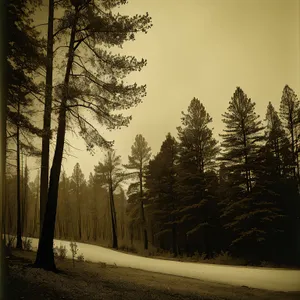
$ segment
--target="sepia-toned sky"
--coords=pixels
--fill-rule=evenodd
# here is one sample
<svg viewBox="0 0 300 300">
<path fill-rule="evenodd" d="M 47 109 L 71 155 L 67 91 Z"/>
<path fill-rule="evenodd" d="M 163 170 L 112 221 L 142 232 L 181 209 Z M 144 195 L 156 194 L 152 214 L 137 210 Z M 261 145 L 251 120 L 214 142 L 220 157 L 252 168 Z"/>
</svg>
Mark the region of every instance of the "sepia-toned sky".
<svg viewBox="0 0 300 300">
<path fill-rule="evenodd" d="M 136 135 L 140 133 L 145 137 L 155 154 L 159 151 L 162 142 L 168 132 L 177 136 L 176 127 L 180 125 L 181 111 L 186 109 L 194 96 L 202 102 L 213 119 L 213 125 L 215 136 L 222 132 L 223 126 L 221 114 L 225 112 L 236 87 L 240 86 L 249 97 L 256 103 L 257 113 L 264 119 L 267 105 L 270 100 L 278 110 L 282 91 L 286 83 L 300 95 L 300 58 L 300 0 L 129 0 L 129 4 L 121 8 L 120 13 L 132 14 L 148 12 L 153 21 L 153 26 L 147 34 L 138 35 L 136 41 L 124 45 L 123 53 L 147 59 L 149 64 L 141 71 L 130 76 L 129 80 L 142 84 L 147 84 L 147 95 L 139 106 L 130 110 L 133 119 L 129 127 L 113 132 L 104 132 L 106 138 L 115 140 L 115 148 L 125 164 Z M 79 138 L 68 136 L 69 143 L 81 150 L 70 149 L 73 156 L 66 157 L 63 166 L 69 176 L 74 166 L 78 162 L 87 177 L 103 155 L 99 149 L 93 157 L 86 152 L 84 142 Z M 47 15 L 41 13 L 38 20 L 44 23 L 42 15 Z"/>
</svg>

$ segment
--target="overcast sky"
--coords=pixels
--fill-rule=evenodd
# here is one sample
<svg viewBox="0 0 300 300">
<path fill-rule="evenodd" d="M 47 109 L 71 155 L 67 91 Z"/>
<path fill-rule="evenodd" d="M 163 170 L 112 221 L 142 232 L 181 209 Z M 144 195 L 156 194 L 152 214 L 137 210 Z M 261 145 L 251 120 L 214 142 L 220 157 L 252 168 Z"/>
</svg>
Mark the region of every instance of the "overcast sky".
<svg viewBox="0 0 300 300">
<path fill-rule="evenodd" d="M 186 110 L 193 97 L 198 98 L 204 105 L 212 117 L 215 136 L 222 132 L 223 126 L 221 114 L 225 112 L 236 87 L 240 86 L 244 91 L 256 104 L 256 112 L 264 119 L 268 102 L 271 101 L 278 110 L 283 87 L 287 83 L 299 96 L 300 44 L 300 1 L 296 0 L 129 0 L 127 5 L 120 9 L 122 13 L 131 14 L 148 12 L 153 21 L 153 26 L 147 35 L 140 34 L 135 41 L 124 45 L 123 53 L 147 59 L 148 64 L 142 71 L 132 75 L 128 80 L 147 85 L 147 95 L 139 106 L 130 110 L 133 119 L 129 127 L 113 132 L 106 132 L 102 129 L 106 138 L 115 140 L 115 148 L 125 164 L 136 135 L 140 133 L 145 137 L 155 154 L 159 151 L 161 144 L 168 132 L 177 136 L 176 127 L 180 125 L 181 110 Z M 70 150 L 75 157 L 66 157 L 63 166 L 69 176 L 77 161 L 87 177 L 94 167 L 102 157 L 100 150 L 93 157 L 85 151 L 85 143 L 79 138 L 68 136 L 69 143 L 81 150 Z M 39 15 L 38 21 L 45 23 L 48 19 L 42 20 L 47 13 Z M 32 162 L 31 169 L 36 166 Z"/>
</svg>

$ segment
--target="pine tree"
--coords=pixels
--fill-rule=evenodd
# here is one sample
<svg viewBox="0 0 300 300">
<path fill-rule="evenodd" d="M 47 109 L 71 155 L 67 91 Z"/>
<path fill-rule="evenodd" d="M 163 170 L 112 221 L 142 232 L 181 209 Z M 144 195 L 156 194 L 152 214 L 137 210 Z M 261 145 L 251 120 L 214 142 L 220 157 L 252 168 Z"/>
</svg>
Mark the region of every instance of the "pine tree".
<svg viewBox="0 0 300 300">
<path fill-rule="evenodd" d="M 110 130 L 128 125 L 131 117 L 120 114 L 112 114 L 113 111 L 127 109 L 140 103 L 142 98 L 145 94 L 145 86 L 125 85 L 122 80 L 131 72 L 140 70 L 146 64 L 146 60 L 139 61 L 133 57 L 116 55 L 104 50 L 103 47 L 120 46 L 126 41 L 135 39 L 136 32 L 146 32 L 151 26 L 151 20 L 147 14 L 130 17 L 112 13 L 112 9 L 121 4 L 125 4 L 125 1 L 96 1 L 88 0 L 80 2 L 72 1 L 70 5 L 66 4 L 65 15 L 60 21 L 57 29 L 63 34 L 70 31 L 64 81 L 56 90 L 56 96 L 60 99 L 57 136 L 54 157 L 50 175 L 50 181 L 44 223 L 35 265 L 45 269 L 56 270 L 53 251 L 53 242 L 59 181 L 65 138 L 67 117 L 73 117 L 79 126 L 81 136 L 86 140 L 88 150 L 92 150 L 94 146 L 107 147 L 111 145 L 82 114 L 83 109 L 89 111 L 99 122 Z"/>
<path fill-rule="evenodd" d="M 35 72 L 42 68 L 44 63 L 44 42 L 40 39 L 39 34 L 33 27 L 31 17 L 40 1 L 32 1 L 30 6 L 26 0 L 19 1 L 15 0 L 7 2 L 7 34 L 6 36 L 8 45 L 7 50 L 7 72 L 6 70 L 8 87 L 7 102 L 7 119 L 8 123 L 7 134 L 7 139 L 15 138 L 17 134 L 10 131 L 18 127 L 22 134 L 33 134 L 43 136 L 42 130 L 35 126 L 31 117 L 32 111 L 33 99 L 38 98 L 40 91 L 39 86 L 35 83 L 34 78 Z M 34 149 L 33 144 L 27 140 L 23 147 L 28 146 L 28 148 Z"/>
<path fill-rule="evenodd" d="M 139 180 L 130 184 L 128 189 L 129 203 L 132 203 L 133 205 L 131 213 L 132 217 L 137 216 L 138 208 L 140 211 L 141 230 L 143 231 L 144 247 L 145 250 L 148 249 L 148 237 L 146 221 L 144 209 L 145 200 L 144 197 L 144 189 L 145 175 L 146 167 L 150 159 L 151 155 L 151 149 L 148 144 L 144 137 L 140 133 L 135 137 L 135 141 L 131 148 L 131 154 L 128 158 L 128 164 L 123 167 L 131 171 L 130 175 L 137 178 Z"/>
<path fill-rule="evenodd" d="M 97 189 L 96 191 L 97 186 L 96 179 L 96 175 L 94 175 L 91 173 L 90 173 L 88 182 L 88 186 L 90 202 L 91 215 L 92 221 L 91 219 L 92 225 L 92 237 L 95 242 L 97 240 L 98 222 L 98 214 L 97 195 Z"/>
<path fill-rule="evenodd" d="M 77 210 L 76 220 L 77 220 L 78 236 L 79 240 L 83 239 L 82 238 L 82 207 L 83 203 L 82 203 L 84 200 L 82 196 L 83 190 L 85 184 L 85 180 L 84 175 L 78 162 L 74 167 L 73 172 L 71 178 L 71 188 L 75 197 L 75 203 Z"/>
<path fill-rule="evenodd" d="M 100 177 L 102 182 L 106 185 L 109 195 L 109 204 L 111 221 L 112 231 L 112 247 L 118 250 L 117 228 L 116 213 L 114 197 L 114 193 L 116 189 L 121 183 L 125 179 L 124 173 L 121 168 L 121 157 L 116 155 L 115 151 L 112 150 L 107 152 L 106 157 L 105 155 L 104 163 L 99 162 L 98 166 L 95 167 L 95 172 L 96 176 Z"/>
<path fill-rule="evenodd" d="M 294 171 L 295 180 L 297 175 L 299 178 L 299 168 L 298 151 L 299 145 L 298 147 L 299 124 L 300 119 L 299 118 L 299 113 L 300 103 L 294 91 L 287 85 L 286 85 L 283 90 L 280 106 L 280 116 L 282 120 L 284 126 L 289 133 L 290 137 L 290 147 L 292 154 L 293 163 Z"/>
<path fill-rule="evenodd" d="M 258 116 L 255 112 L 255 104 L 238 86 L 229 104 L 228 112 L 223 114 L 223 121 L 226 127 L 225 134 L 221 135 L 223 139 L 222 145 L 223 149 L 222 160 L 226 161 L 228 173 L 230 192 L 225 206 L 223 212 L 223 217 L 226 224 L 226 228 L 231 230 L 233 234 L 233 239 L 231 243 L 232 251 L 237 255 L 242 255 L 250 259 L 255 259 L 255 254 L 250 250 L 255 244 L 264 244 L 267 234 L 262 222 L 267 222 L 275 216 L 265 207 L 269 204 L 261 202 L 264 194 L 262 191 L 263 186 L 260 181 L 262 179 L 259 174 L 260 166 L 262 163 L 261 159 L 264 155 L 264 151 L 263 142 L 265 138 L 262 133 L 264 129 Z"/>
<path fill-rule="evenodd" d="M 116 213 L 116 221 L 117 223 L 116 228 L 118 228 L 117 233 L 118 237 L 118 241 L 120 239 L 124 241 L 125 237 L 125 216 L 126 202 L 125 192 L 121 186 L 119 186 L 116 190 L 115 196 L 114 197 Z"/>
<path fill-rule="evenodd" d="M 177 233 L 177 225 L 175 216 L 173 215 L 177 205 L 177 199 L 175 191 L 176 175 L 176 165 L 178 157 L 178 146 L 176 140 L 168 133 L 161 147 L 160 151 L 149 163 L 145 186 L 147 190 L 147 194 L 148 200 L 151 206 L 151 213 L 153 217 L 153 221 L 155 222 L 156 236 L 165 240 L 166 234 L 171 233 L 172 249 L 174 256 L 178 256 Z"/>
<path fill-rule="evenodd" d="M 230 182 L 231 178 L 230 173 L 224 162 L 221 162 L 219 166 L 218 175 L 218 189 L 216 190 L 217 194 L 218 202 L 218 209 L 220 214 L 219 219 L 220 233 L 219 246 L 223 251 L 227 251 L 231 242 L 233 237 L 229 231 L 225 229 L 226 223 L 226 218 L 222 217 L 222 212 L 224 212 L 228 204 L 228 200 L 232 197 L 237 197 L 234 194 L 234 188 Z"/>
<path fill-rule="evenodd" d="M 96 210 L 95 219 L 95 231 L 94 233 L 95 239 L 103 239 L 105 228 L 105 217 L 104 219 L 107 209 L 108 209 L 106 204 L 109 202 L 109 197 L 107 189 L 107 186 L 104 180 L 103 176 L 97 176 L 97 172 L 94 172 L 93 179 L 94 182 L 93 187 L 93 191 L 94 197 L 93 199 Z M 111 234 L 108 236 L 111 237 Z M 108 199 L 108 201 L 105 200 Z M 110 228 L 111 230 L 111 225 Z"/>
<path fill-rule="evenodd" d="M 22 226 L 24 233 L 25 231 L 26 236 L 28 236 L 28 211 L 29 205 L 28 205 L 29 187 L 29 171 L 27 163 L 27 158 L 25 155 L 24 169 L 24 173 L 22 176 Z"/>
<path fill-rule="evenodd" d="M 245 191 L 251 192 L 253 181 L 251 174 L 253 169 L 252 162 L 256 155 L 260 145 L 264 138 L 262 134 L 263 127 L 261 122 L 255 112 L 255 103 L 252 102 L 242 90 L 242 89 L 238 87 L 235 92 L 228 108 L 228 112 L 225 112 L 222 116 L 224 117 L 223 121 L 225 124 L 226 128 L 221 136 L 223 140 L 222 146 L 223 150 L 222 160 L 226 161 L 233 165 L 232 171 L 239 175 L 240 179 L 240 185 L 243 186 Z"/>
<path fill-rule="evenodd" d="M 287 237 L 288 217 L 284 202 L 289 202 L 290 197 L 287 196 L 286 189 L 289 187 L 289 191 L 293 193 L 292 189 L 289 186 L 289 182 L 293 179 L 293 158 L 286 132 L 284 130 L 280 119 L 271 102 L 269 102 L 266 115 L 266 120 L 267 124 L 265 133 L 266 137 L 266 144 L 261 150 L 258 159 L 258 167 L 256 171 L 256 175 L 258 184 L 258 197 L 260 197 L 260 207 L 264 206 L 267 209 L 266 214 L 270 214 L 273 208 L 272 222 L 270 222 L 268 230 L 267 239 L 274 242 L 272 243 L 268 242 L 265 251 L 269 259 L 278 260 L 280 256 L 284 259 L 282 251 L 283 249 L 282 244 L 289 244 L 288 239 L 284 240 L 284 236 Z M 277 240 L 277 244 L 273 243 Z"/>
<path fill-rule="evenodd" d="M 284 127 L 288 131 L 290 140 L 290 150 L 292 154 L 292 162 L 293 171 L 295 182 L 292 186 L 297 185 L 298 193 L 298 197 L 289 197 L 289 199 L 294 199 L 294 204 L 290 206 L 289 210 L 291 212 L 290 216 L 293 220 L 293 227 L 296 228 L 295 234 L 296 236 L 295 241 L 297 241 L 297 252 L 296 257 L 298 257 L 297 263 L 300 264 L 300 216 L 298 212 L 300 208 L 299 199 L 300 170 L 299 161 L 299 153 L 300 149 L 299 147 L 300 125 L 300 103 L 298 98 L 296 94 L 293 89 L 286 85 L 283 90 L 280 106 L 280 114 Z"/>
<path fill-rule="evenodd" d="M 45 100 L 44 107 L 43 128 L 44 134 L 42 138 L 42 144 L 41 167 L 41 179 L 40 200 L 40 235 L 42 230 L 44 216 L 47 198 L 49 175 L 49 158 L 51 131 L 51 117 L 52 103 L 53 81 L 53 55 L 54 35 L 53 31 L 54 23 L 54 12 L 55 0 L 49 0 L 48 11 L 48 22 L 47 45 L 46 70 Z"/>
<path fill-rule="evenodd" d="M 213 218 L 215 204 L 215 200 L 209 192 L 208 187 L 210 184 L 211 176 L 207 176 L 214 170 L 216 158 L 218 151 L 217 141 L 213 137 L 212 129 L 207 126 L 212 122 L 212 119 L 205 109 L 203 105 L 198 99 L 194 98 L 189 105 L 187 113 L 182 112 L 182 127 L 178 127 L 179 145 L 179 158 L 177 188 L 178 197 L 181 202 L 177 208 L 178 222 L 181 230 L 185 232 L 186 246 L 186 251 L 189 253 L 194 250 L 210 255 L 212 252 L 212 241 L 210 234 L 215 226 Z"/>
<path fill-rule="evenodd" d="M 11 138 L 16 138 L 17 150 L 17 172 L 20 177 L 20 154 L 21 148 L 27 149 L 36 154 L 37 150 L 27 137 L 27 135 L 34 134 L 42 135 L 42 131 L 34 125 L 30 117 L 30 108 L 33 104 L 33 97 L 37 97 L 39 90 L 33 79 L 33 73 L 39 68 L 43 66 L 43 42 L 39 39 L 38 32 L 33 28 L 30 16 L 36 8 L 38 1 L 32 1 L 30 6 L 27 1 L 19 1 L 14 0 L 7 2 L 7 32 L 6 36 L 8 45 L 6 58 L 8 91 L 7 98 L 7 135 L 8 143 L 12 143 Z M 20 187 L 20 179 L 19 177 L 17 187 L 18 191 L 17 196 L 17 248 L 22 248 L 21 234 L 22 234 Z M 25 136 L 25 141 L 22 141 L 21 136 Z M 15 129 L 15 133 L 11 132 Z"/>
<path fill-rule="evenodd" d="M 32 228 L 31 232 L 32 236 L 36 238 L 38 236 L 39 220 L 39 200 L 40 186 L 40 182 L 39 171 L 36 177 L 33 182 L 30 183 L 31 197 L 31 206 L 33 210 L 32 218 L 31 223 L 32 224 L 31 228 Z"/>
<path fill-rule="evenodd" d="M 283 128 L 283 126 L 278 114 L 271 103 L 270 101 L 267 108 L 266 119 L 267 123 L 266 132 L 266 137 L 267 141 L 266 146 L 272 154 L 274 161 L 270 165 L 270 167 L 274 167 L 277 174 L 287 177 L 292 175 L 291 172 L 293 164 L 292 158 L 292 153 L 289 148 L 289 141 Z"/>
<path fill-rule="evenodd" d="M 284 235 L 285 224 L 287 220 L 287 216 L 285 215 L 281 204 L 285 196 L 283 192 L 284 188 L 286 185 L 284 180 L 282 180 L 282 175 L 278 174 L 278 169 L 276 163 L 276 159 L 273 154 L 267 146 L 262 146 L 256 157 L 256 168 L 253 173 L 256 183 L 251 193 L 250 208 L 248 215 L 246 226 L 251 227 L 259 231 L 259 233 L 250 243 L 256 243 L 260 245 L 259 250 L 249 256 L 247 253 L 248 258 L 258 263 L 263 260 L 277 261 L 282 255 L 282 244 Z"/>
</svg>

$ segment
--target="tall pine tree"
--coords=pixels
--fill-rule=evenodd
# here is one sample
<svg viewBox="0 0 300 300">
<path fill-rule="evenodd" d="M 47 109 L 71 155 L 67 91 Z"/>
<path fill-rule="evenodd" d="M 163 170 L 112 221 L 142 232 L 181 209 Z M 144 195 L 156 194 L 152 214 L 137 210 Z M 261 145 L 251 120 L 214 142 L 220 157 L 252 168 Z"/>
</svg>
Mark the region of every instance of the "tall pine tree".
<svg viewBox="0 0 300 300">
<path fill-rule="evenodd" d="M 228 197 L 223 212 L 223 220 L 226 228 L 230 230 L 232 234 L 231 249 L 234 254 L 242 256 L 250 260 L 256 260 L 259 255 L 251 249 L 258 245 L 265 246 L 267 236 L 269 232 L 268 228 L 273 225 L 272 221 L 279 216 L 279 214 L 271 201 L 264 199 L 266 195 L 266 187 L 261 176 L 265 175 L 265 170 L 261 171 L 262 157 L 265 157 L 264 136 L 262 133 L 263 127 L 258 115 L 255 112 L 255 104 L 238 86 L 229 104 L 228 111 L 223 114 L 225 126 L 225 134 L 222 134 L 223 139 L 222 148 L 223 146 L 222 160 L 226 161 L 226 167 L 228 172 L 229 190 Z"/>
<path fill-rule="evenodd" d="M 285 128 L 288 132 L 290 137 L 290 148 L 292 153 L 293 165 L 294 169 L 293 170 L 295 178 L 299 181 L 299 164 L 298 153 L 299 147 L 298 143 L 299 137 L 300 131 L 299 133 L 300 117 L 299 119 L 300 111 L 300 103 L 294 91 L 287 84 L 283 90 L 280 106 L 280 116 L 282 120 L 283 124 Z"/>
<path fill-rule="evenodd" d="M 180 202 L 177 208 L 178 226 L 182 232 L 181 239 L 185 237 L 186 251 L 189 253 L 196 250 L 202 253 L 212 254 L 213 250 L 213 241 L 212 237 L 215 227 L 213 216 L 216 208 L 216 203 L 208 188 L 210 184 L 211 178 L 210 173 L 214 170 L 218 149 L 217 142 L 213 137 L 213 133 L 209 126 L 212 121 L 212 119 L 205 109 L 203 105 L 198 99 L 194 98 L 189 105 L 187 113 L 182 112 L 182 126 L 178 127 L 179 145 L 179 153 L 178 176 L 176 191 Z"/>
<path fill-rule="evenodd" d="M 175 257 L 178 253 L 177 238 L 177 224 L 174 212 L 177 207 L 177 199 L 175 191 L 176 177 L 176 166 L 178 158 L 178 145 L 174 137 L 169 133 L 164 141 L 158 154 L 149 163 L 146 181 L 147 196 L 150 204 L 152 217 L 155 224 L 155 229 L 156 236 L 160 236 L 161 240 L 165 241 L 167 237 L 171 241 L 172 251 Z"/>
<path fill-rule="evenodd" d="M 111 145 L 84 116 L 82 110 L 88 111 L 103 125 L 110 129 L 120 128 L 129 124 L 131 117 L 112 113 L 113 111 L 127 109 L 138 104 L 145 95 L 146 86 L 136 86 L 138 84 L 126 85 L 123 80 L 130 72 L 140 70 L 146 64 L 145 60 L 138 61 L 135 57 L 115 55 L 103 49 L 113 46 L 122 46 L 124 42 L 134 40 L 137 32 L 146 32 L 151 26 L 151 20 L 148 14 L 130 17 L 112 13 L 112 9 L 127 1 L 105 1 L 87 0 L 85 1 L 71 1 L 71 5 L 67 4 L 63 18 L 59 22 L 58 28 L 61 34 L 69 33 L 68 51 L 65 68 L 65 75 L 62 84 L 57 87 L 56 95 L 60 102 L 58 112 L 58 124 L 56 144 L 50 176 L 49 188 L 43 227 L 38 249 L 35 265 L 42 268 L 52 270 L 56 269 L 53 250 L 53 243 L 59 183 L 67 122 L 67 118 L 72 116 L 79 126 L 81 135 L 87 143 L 87 147 L 90 151 L 94 146 L 107 147 Z"/>
<path fill-rule="evenodd" d="M 131 148 L 131 155 L 128 156 L 128 164 L 124 165 L 125 168 L 131 171 L 130 175 L 137 180 L 131 183 L 128 189 L 128 194 L 129 198 L 128 201 L 132 203 L 132 211 L 128 212 L 133 216 L 137 216 L 137 211 L 141 212 L 140 213 L 138 218 L 141 224 L 141 229 L 143 233 L 144 249 L 147 250 L 148 248 L 148 233 L 146 220 L 144 206 L 145 198 L 144 191 L 145 177 L 146 167 L 150 159 L 151 155 L 151 149 L 148 144 L 144 137 L 140 133 L 135 137 L 135 141 Z"/>
<path fill-rule="evenodd" d="M 106 155 L 103 163 L 99 162 L 99 163 L 95 168 L 95 174 L 106 186 L 108 191 L 109 197 L 109 206 L 111 222 L 112 232 L 112 248 L 118 249 L 117 229 L 117 225 L 115 204 L 114 195 L 115 191 L 119 186 L 124 179 L 124 173 L 121 167 L 121 157 L 117 155 L 114 150 L 109 150 Z"/>
</svg>

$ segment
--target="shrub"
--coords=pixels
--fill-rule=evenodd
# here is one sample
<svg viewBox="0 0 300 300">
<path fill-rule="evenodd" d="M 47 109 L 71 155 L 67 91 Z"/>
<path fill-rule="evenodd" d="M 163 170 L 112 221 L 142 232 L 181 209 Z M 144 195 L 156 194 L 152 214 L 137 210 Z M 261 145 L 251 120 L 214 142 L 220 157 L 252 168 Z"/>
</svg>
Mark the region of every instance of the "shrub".
<svg viewBox="0 0 300 300">
<path fill-rule="evenodd" d="M 78 248 L 77 244 L 75 243 L 77 242 L 71 242 L 70 245 L 72 255 L 73 267 L 75 266 L 75 259 L 79 249 Z"/>
<path fill-rule="evenodd" d="M 65 246 L 60 245 L 60 247 L 56 246 L 54 249 L 54 256 L 60 259 L 65 259 L 67 254 L 67 250 Z"/>
<path fill-rule="evenodd" d="M 16 236 L 15 238 L 15 236 L 12 236 L 8 237 L 7 247 L 8 249 L 12 249 L 14 247 L 15 243 Z"/>
<path fill-rule="evenodd" d="M 244 259 L 233 257 L 226 251 L 226 252 L 223 251 L 213 259 L 212 260 L 213 263 L 217 264 L 234 265 L 246 265 L 246 261 Z"/>
<path fill-rule="evenodd" d="M 198 260 L 196 261 L 201 261 L 205 260 L 207 255 L 205 254 L 207 253 L 199 253 L 197 250 L 192 257 L 192 258 Z"/>
<path fill-rule="evenodd" d="M 262 261 L 260 264 L 261 267 L 270 268 L 274 268 L 277 266 L 273 263 L 268 261 Z"/>
<path fill-rule="evenodd" d="M 78 263 L 79 262 L 84 262 L 84 256 L 82 252 L 81 254 L 77 256 Z"/>
<path fill-rule="evenodd" d="M 32 249 L 32 240 L 26 237 L 23 241 L 23 249 L 26 251 L 31 251 Z"/>
</svg>

